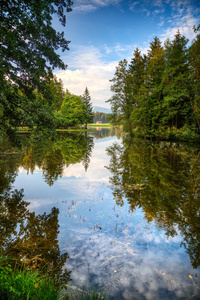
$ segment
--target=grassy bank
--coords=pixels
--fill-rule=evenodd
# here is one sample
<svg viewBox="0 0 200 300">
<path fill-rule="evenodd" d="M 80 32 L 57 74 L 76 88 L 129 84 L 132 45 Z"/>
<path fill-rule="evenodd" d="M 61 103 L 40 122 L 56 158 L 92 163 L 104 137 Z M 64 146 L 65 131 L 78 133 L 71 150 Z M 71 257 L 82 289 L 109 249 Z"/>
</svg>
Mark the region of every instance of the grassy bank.
<svg viewBox="0 0 200 300">
<path fill-rule="evenodd" d="M 83 132 L 88 131 L 92 129 L 95 130 L 97 127 L 102 128 L 111 128 L 111 124 L 110 123 L 98 124 L 92 123 L 87 125 L 87 128 L 58 128 L 57 127 L 56 132 L 65 132 L 70 131 L 70 132 L 74 131 L 81 132 L 79 131 Z M 23 133 L 31 133 L 32 131 L 33 130 L 27 127 L 19 127 L 15 129 L 18 131 L 16 132 Z"/>
<path fill-rule="evenodd" d="M 87 291 L 79 289 L 75 287 L 64 287 L 60 285 L 56 284 L 55 280 L 47 272 L 45 273 L 33 266 L 31 268 L 24 265 L 25 264 L 10 258 L 0 256 L 0 299 L 3 300 L 69 300 L 94 300 L 107 299 L 98 292 L 94 291 Z"/>
<path fill-rule="evenodd" d="M 34 299 L 53 300 L 58 299 L 60 288 L 55 285 L 54 279 L 45 274 L 38 270 L 26 268 L 24 264 L 18 263 L 12 259 L 5 258 L 0 256 L 0 294 L 2 300 L 9 300 Z"/>
<path fill-rule="evenodd" d="M 111 123 L 104 123 L 98 124 L 94 123 L 90 123 L 89 125 L 88 123 L 88 127 L 92 126 L 93 127 L 111 127 Z"/>
</svg>

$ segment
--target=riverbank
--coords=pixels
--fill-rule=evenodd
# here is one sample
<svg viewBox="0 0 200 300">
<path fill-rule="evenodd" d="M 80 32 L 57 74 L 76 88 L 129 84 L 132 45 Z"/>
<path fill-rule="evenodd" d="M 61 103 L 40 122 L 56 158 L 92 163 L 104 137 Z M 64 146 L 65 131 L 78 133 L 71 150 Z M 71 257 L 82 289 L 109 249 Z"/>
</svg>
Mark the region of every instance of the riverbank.
<svg viewBox="0 0 200 300">
<path fill-rule="evenodd" d="M 96 128 L 106 128 L 110 129 L 112 127 L 111 123 L 99 124 L 92 123 L 87 125 L 87 128 L 79 127 L 81 128 L 57 128 L 56 131 L 57 132 L 75 131 L 83 132 L 87 131 L 96 130 Z M 32 133 L 33 130 L 27 127 L 20 127 L 16 128 L 16 130 L 18 133 Z"/>
<path fill-rule="evenodd" d="M 44 270 L 39 269 L 37 265 L 32 265 L 26 266 L 26 261 L 18 261 L 13 258 L 11 258 L 0 256 L 0 292 L 2 300 L 40 299 L 45 300 L 87 300 L 95 300 L 106 299 L 102 294 L 96 291 L 87 291 L 84 289 L 79 289 L 73 286 L 62 285 L 57 282 L 48 272 L 44 272 Z"/>
</svg>

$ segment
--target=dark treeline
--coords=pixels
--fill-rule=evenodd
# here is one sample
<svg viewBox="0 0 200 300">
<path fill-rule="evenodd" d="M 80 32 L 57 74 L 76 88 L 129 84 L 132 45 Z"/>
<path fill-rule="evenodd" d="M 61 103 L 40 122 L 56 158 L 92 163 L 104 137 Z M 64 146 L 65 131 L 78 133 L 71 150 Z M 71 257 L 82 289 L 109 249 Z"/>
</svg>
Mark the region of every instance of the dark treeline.
<svg viewBox="0 0 200 300">
<path fill-rule="evenodd" d="M 138 48 L 133 52 L 133 56 L 129 64 L 126 59 L 119 62 L 112 80 L 111 90 L 114 95 L 107 101 L 111 103 L 112 112 L 111 119 L 114 124 L 122 124 L 125 131 L 131 133 L 153 138 L 189 140 L 199 140 L 200 135 L 200 33 L 199 35 L 200 26 L 194 29 L 196 37 L 187 48 L 188 40 L 178 31 L 173 40 L 166 39 L 164 46 L 156 36 L 150 45 L 147 55 L 143 55 Z"/>
<path fill-rule="evenodd" d="M 110 121 L 110 114 L 108 114 L 101 112 L 98 112 L 94 113 L 94 123 L 98 122 L 96 121 L 101 121 L 103 123 L 109 123 Z"/>
</svg>

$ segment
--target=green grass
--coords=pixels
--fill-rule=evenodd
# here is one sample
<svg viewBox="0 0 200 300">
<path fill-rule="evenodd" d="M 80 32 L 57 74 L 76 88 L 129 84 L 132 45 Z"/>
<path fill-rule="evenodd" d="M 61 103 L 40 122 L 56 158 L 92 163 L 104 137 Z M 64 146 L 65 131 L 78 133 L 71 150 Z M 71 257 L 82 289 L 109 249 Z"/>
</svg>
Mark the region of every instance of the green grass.
<svg viewBox="0 0 200 300">
<path fill-rule="evenodd" d="M 24 264 L 11 258 L 5 257 L 0 255 L 0 299 L 3 300 L 69 300 L 98 300 L 102 299 L 106 300 L 105 296 L 103 296 L 98 292 L 94 290 L 88 291 L 82 290 L 71 286 L 65 287 L 67 286 L 56 285 L 55 281 L 50 275 L 32 267 L 31 269 Z"/>
<path fill-rule="evenodd" d="M 54 280 L 47 275 L 49 274 L 45 274 L 40 271 L 32 269 L 27 268 L 22 265 L 16 264 L 15 263 L 13 268 L 8 262 L 7 258 L 0 257 L 0 294 L 1 300 L 41 300 L 39 299 L 46 300 L 53 300 L 57 299 L 60 291 L 60 287 L 56 287 Z"/>
<path fill-rule="evenodd" d="M 98 124 L 94 123 L 90 123 L 89 125 L 88 123 L 88 126 L 92 126 L 101 127 L 105 127 L 106 126 L 111 127 L 111 123 L 104 123 Z"/>
<path fill-rule="evenodd" d="M 75 132 L 73 131 L 82 132 L 89 131 L 88 127 L 87 129 L 79 128 L 67 128 L 69 129 L 65 128 L 67 129 L 56 129 L 57 132 Z"/>
<path fill-rule="evenodd" d="M 57 128 L 56 131 L 59 132 L 64 132 L 71 131 L 69 132 L 80 131 L 78 132 L 82 131 L 85 132 L 83 131 L 88 131 L 97 127 L 109 128 L 111 127 L 111 123 L 104 123 L 100 124 L 92 123 L 90 124 L 88 124 L 88 128 L 87 129 L 83 128 L 71 128 L 61 129 Z M 18 133 L 29 133 L 33 132 L 33 130 L 27 127 L 20 127 L 16 128 L 16 130 Z"/>
</svg>

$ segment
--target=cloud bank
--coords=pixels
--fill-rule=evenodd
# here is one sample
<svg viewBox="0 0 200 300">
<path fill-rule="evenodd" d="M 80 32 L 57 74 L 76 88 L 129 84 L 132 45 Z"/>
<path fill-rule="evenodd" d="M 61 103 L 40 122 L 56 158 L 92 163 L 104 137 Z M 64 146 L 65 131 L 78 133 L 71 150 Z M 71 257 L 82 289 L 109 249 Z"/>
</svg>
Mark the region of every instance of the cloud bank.
<svg viewBox="0 0 200 300">
<path fill-rule="evenodd" d="M 58 71 L 54 74 L 59 78 L 61 78 L 64 84 L 64 87 L 68 89 L 72 93 L 78 95 L 82 95 L 87 85 L 91 97 L 92 104 L 97 106 L 110 107 L 108 103 L 104 102 L 111 97 L 110 84 L 109 80 L 112 79 L 115 71 L 115 68 L 118 62 L 114 61 L 106 63 L 104 60 L 100 50 L 93 46 L 79 46 L 78 50 L 74 50 L 70 58 L 70 69 L 62 71 Z"/>
</svg>

